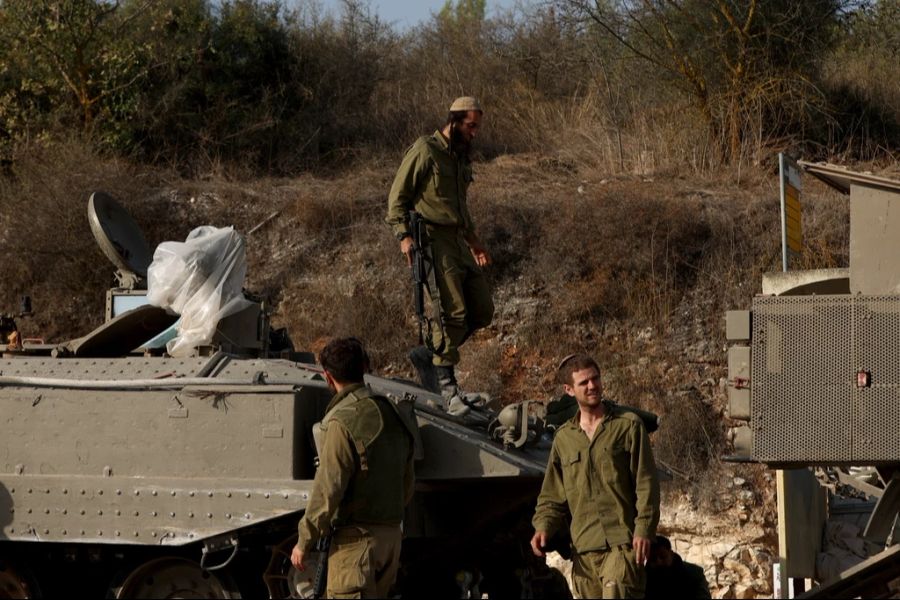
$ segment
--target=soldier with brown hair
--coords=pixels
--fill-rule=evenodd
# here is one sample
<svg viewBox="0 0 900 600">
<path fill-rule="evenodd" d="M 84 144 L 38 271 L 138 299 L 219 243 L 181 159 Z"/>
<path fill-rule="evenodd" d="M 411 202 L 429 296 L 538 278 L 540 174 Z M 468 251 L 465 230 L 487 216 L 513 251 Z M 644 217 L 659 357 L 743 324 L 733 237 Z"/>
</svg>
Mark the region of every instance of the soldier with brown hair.
<svg viewBox="0 0 900 600">
<path fill-rule="evenodd" d="M 659 486 L 648 435 L 642 420 L 639 416 L 603 399 L 599 366 L 590 356 L 576 353 L 563 360 L 558 371 L 566 393 L 575 397 L 579 412 L 558 429 L 553 442 L 542 488 L 532 522 L 535 529 L 530 545 L 537 556 L 543 556 L 550 539 L 571 519 L 569 527 L 573 552 L 573 582 L 577 593 L 584 598 L 640 598 L 644 596 L 646 581 L 645 568 L 659 519 Z"/>
<path fill-rule="evenodd" d="M 390 401 L 374 393 L 364 382 L 364 375 L 368 368 L 368 358 L 362 344 L 356 338 L 343 338 L 330 341 L 318 356 L 329 386 L 336 393 L 327 408 L 322 423 L 324 438 L 319 454 L 319 465 L 306 511 L 299 523 L 299 537 L 290 559 L 298 570 L 305 570 L 304 559 L 322 537 L 332 536 L 328 557 L 327 598 L 386 598 L 398 573 L 402 533 L 400 526 L 406 505 L 413 495 L 413 435 Z"/>
</svg>

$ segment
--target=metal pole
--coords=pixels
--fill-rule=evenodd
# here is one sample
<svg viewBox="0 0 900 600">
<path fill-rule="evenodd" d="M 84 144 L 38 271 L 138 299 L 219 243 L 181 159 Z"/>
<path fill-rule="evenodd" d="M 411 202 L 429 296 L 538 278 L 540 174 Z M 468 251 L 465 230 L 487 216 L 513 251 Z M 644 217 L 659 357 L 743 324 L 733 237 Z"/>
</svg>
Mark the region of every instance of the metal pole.
<svg viewBox="0 0 900 600">
<path fill-rule="evenodd" d="M 782 251 L 782 262 L 783 272 L 788 272 L 788 257 L 787 234 L 786 209 L 786 196 L 785 182 L 786 178 L 785 157 L 783 153 L 779 153 L 779 173 L 780 195 L 781 227 Z"/>
</svg>

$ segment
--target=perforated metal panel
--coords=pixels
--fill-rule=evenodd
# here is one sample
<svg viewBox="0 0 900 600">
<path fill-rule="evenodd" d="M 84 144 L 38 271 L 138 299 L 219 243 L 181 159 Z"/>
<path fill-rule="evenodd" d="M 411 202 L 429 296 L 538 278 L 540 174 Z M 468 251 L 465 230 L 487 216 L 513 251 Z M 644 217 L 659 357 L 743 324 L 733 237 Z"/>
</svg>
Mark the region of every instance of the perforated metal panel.
<svg viewBox="0 0 900 600">
<path fill-rule="evenodd" d="M 753 458 L 764 462 L 845 463 L 897 461 L 900 456 L 900 319 L 900 297 L 800 296 L 796 297 L 761 297 L 754 300 L 753 307 L 751 398 L 751 426 L 754 432 Z M 857 371 L 871 373 L 871 386 L 857 388 Z"/>
<path fill-rule="evenodd" d="M 856 299 L 856 326 L 857 334 L 854 339 L 856 347 L 858 368 L 871 372 L 871 387 L 854 389 L 854 422 L 856 426 L 853 442 L 853 455 L 858 461 L 873 462 L 888 460 L 900 460 L 900 300 L 896 297 L 869 297 L 861 296 Z"/>
</svg>

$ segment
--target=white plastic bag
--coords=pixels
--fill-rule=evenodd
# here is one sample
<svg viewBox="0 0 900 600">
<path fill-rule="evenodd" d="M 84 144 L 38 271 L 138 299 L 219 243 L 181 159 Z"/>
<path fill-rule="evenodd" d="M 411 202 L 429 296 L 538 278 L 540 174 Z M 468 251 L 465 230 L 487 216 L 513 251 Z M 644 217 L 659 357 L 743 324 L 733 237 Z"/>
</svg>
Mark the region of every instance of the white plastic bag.
<svg viewBox="0 0 900 600">
<path fill-rule="evenodd" d="M 155 250 L 152 262 L 148 269 L 148 303 L 181 315 L 177 336 L 166 344 L 168 354 L 177 357 L 190 356 L 196 347 L 211 343 L 217 326 L 221 319 L 244 309 L 252 303 L 243 297 L 242 289 L 247 270 L 244 242 L 241 236 L 230 227 L 224 228 L 202 226 L 191 231 L 185 242 L 163 242 Z"/>
</svg>

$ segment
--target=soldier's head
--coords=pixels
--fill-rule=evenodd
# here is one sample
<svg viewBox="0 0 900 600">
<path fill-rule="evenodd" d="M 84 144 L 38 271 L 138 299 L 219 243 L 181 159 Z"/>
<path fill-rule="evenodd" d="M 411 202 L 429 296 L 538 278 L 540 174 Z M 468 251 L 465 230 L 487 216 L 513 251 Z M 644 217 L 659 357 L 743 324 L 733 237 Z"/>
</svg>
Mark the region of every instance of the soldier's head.
<svg viewBox="0 0 900 600">
<path fill-rule="evenodd" d="M 483 111 L 478 101 L 474 97 L 466 96 L 455 99 L 450 107 L 446 123 L 443 131 L 450 141 L 451 146 L 455 151 L 467 154 L 480 128 Z"/>
<path fill-rule="evenodd" d="M 369 370 L 369 361 L 368 356 L 361 342 L 356 338 L 338 338 L 330 340 L 318 355 L 319 362 L 325 371 L 327 381 L 332 388 L 338 389 L 344 386 L 363 382 L 365 373 Z"/>
<path fill-rule="evenodd" d="M 558 377 L 563 386 L 566 393 L 574 397 L 580 406 L 591 408 L 599 406 L 602 400 L 602 386 L 599 366 L 593 358 L 585 354 L 579 353 L 567 356 L 560 363 L 558 369 Z"/>
<path fill-rule="evenodd" d="M 674 559 L 674 553 L 673 553 L 670 540 L 666 536 L 657 535 L 651 545 L 650 554 L 648 562 L 648 566 L 652 568 L 659 568 L 672 566 Z"/>
</svg>

